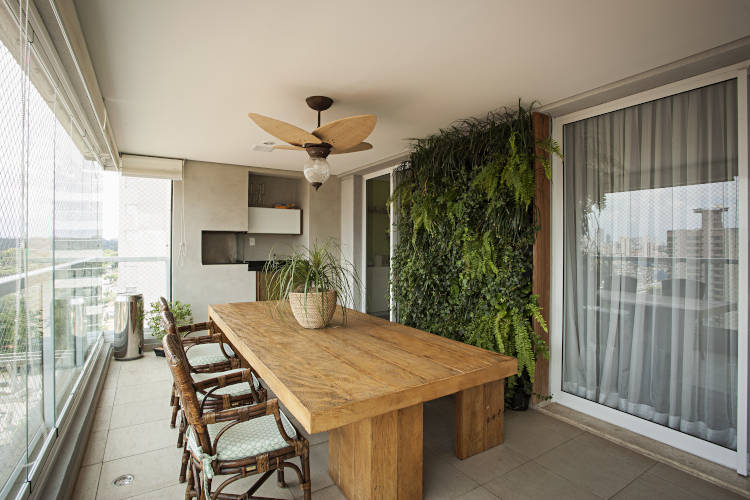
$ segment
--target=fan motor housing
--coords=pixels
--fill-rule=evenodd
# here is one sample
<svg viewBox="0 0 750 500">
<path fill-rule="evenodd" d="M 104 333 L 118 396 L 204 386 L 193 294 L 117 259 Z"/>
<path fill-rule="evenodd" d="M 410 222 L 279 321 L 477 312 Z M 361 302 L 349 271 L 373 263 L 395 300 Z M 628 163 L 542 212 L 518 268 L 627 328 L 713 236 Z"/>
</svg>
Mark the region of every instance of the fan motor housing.
<svg viewBox="0 0 750 500">
<path fill-rule="evenodd" d="M 326 158 L 329 154 L 332 146 L 328 143 L 314 144 L 310 144 L 308 143 L 303 146 L 311 158 Z"/>
</svg>

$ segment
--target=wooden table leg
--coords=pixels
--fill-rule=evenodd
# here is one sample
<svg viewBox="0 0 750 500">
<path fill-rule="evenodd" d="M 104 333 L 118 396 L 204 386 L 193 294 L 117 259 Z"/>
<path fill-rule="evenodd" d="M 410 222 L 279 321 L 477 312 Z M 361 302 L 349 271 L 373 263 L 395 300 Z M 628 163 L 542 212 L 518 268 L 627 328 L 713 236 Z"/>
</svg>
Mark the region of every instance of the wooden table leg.
<svg viewBox="0 0 750 500">
<path fill-rule="evenodd" d="M 423 405 L 420 404 L 367 419 L 329 431 L 329 475 L 349 500 L 370 499 L 422 499 L 422 487 Z"/>
<path fill-rule="evenodd" d="M 504 439 L 504 381 L 503 379 L 467 389 L 456 394 L 456 411 L 455 423 L 456 439 L 455 443 L 456 455 L 459 459 L 464 459 L 503 443 Z"/>
</svg>

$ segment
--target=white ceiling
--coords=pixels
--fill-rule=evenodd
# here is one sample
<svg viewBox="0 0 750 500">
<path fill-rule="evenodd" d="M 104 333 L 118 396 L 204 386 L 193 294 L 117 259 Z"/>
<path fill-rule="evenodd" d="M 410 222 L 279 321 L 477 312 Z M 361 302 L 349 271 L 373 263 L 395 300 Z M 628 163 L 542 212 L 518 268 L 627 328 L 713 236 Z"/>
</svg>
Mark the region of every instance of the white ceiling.
<svg viewBox="0 0 750 500">
<path fill-rule="evenodd" d="M 313 130 L 317 115 L 303 102 L 306 96 L 320 94 L 334 98 L 334 106 L 322 115 L 324 122 L 355 114 L 376 113 L 379 122 L 368 140 L 375 146 L 371 151 L 329 157 L 334 174 L 398 154 L 408 146 L 408 138 L 425 136 L 460 118 L 479 115 L 521 99 L 549 103 L 645 71 L 750 34 L 750 3 L 746 0 L 666 0 L 406 1 L 402 0 L 301 2 L 289 0 L 248 1 L 244 0 L 76 0 L 76 5 L 119 147 L 124 152 L 285 169 L 300 169 L 306 153 L 286 151 L 252 152 L 251 146 L 271 138 L 246 117 L 251 110 Z"/>
</svg>

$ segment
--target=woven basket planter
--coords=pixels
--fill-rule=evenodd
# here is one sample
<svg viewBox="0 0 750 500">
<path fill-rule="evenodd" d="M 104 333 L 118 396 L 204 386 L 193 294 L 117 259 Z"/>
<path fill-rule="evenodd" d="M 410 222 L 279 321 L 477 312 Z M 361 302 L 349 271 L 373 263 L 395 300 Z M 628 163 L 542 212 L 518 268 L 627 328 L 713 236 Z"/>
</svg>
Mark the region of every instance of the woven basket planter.
<svg viewBox="0 0 750 500">
<path fill-rule="evenodd" d="M 289 293 L 289 300 L 291 309 L 295 318 L 302 327 L 310 329 L 324 328 L 330 321 L 336 308 L 337 296 L 336 292 L 331 290 L 323 292 Z"/>
</svg>

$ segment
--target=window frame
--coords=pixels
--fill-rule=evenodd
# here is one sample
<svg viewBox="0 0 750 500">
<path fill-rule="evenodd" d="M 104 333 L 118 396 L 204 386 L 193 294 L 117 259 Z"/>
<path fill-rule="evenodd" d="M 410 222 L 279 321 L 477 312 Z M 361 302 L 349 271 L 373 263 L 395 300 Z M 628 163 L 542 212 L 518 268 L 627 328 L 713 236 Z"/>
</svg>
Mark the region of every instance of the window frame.
<svg viewBox="0 0 750 500">
<path fill-rule="evenodd" d="M 400 164 L 395 165 L 366 174 L 362 176 L 362 212 L 361 216 L 362 232 L 362 249 L 360 281 L 361 283 L 361 312 L 367 313 L 367 181 L 379 177 L 389 175 L 390 187 L 389 192 L 392 196 L 395 189 L 395 171 Z M 394 232 L 396 220 L 395 208 L 393 202 L 390 202 L 389 219 L 389 262 L 392 262 L 395 246 Z M 389 317 L 390 321 L 397 321 L 396 306 L 393 296 L 391 280 L 392 274 L 392 263 L 389 267 Z"/>
</svg>

